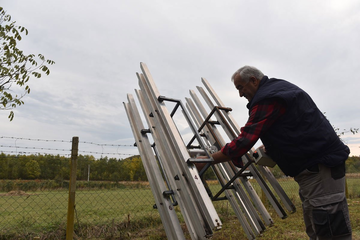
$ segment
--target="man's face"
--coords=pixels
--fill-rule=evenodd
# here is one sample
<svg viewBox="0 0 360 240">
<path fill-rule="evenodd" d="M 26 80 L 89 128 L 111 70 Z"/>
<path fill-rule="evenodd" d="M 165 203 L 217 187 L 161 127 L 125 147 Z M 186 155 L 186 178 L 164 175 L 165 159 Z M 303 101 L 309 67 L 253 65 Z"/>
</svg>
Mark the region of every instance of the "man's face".
<svg viewBox="0 0 360 240">
<path fill-rule="evenodd" d="M 239 74 L 237 74 L 234 79 L 234 83 L 235 87 L 239 92 L 240 97 L 244 97 L 250 102 L 254 96 L 258 88 L 259 82 L 255 77 L 251 77 L 249 81 L 248 82 L 244 82 L 241 78 Z"/>
</svg>

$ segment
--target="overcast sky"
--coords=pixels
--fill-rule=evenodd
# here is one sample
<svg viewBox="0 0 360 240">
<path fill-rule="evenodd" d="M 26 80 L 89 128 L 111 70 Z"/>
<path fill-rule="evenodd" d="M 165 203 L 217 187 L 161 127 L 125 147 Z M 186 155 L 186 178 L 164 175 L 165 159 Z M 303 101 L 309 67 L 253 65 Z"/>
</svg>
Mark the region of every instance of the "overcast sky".
<svg viewBox="0 0 360 240">
<path fill-rule="evenodd" d="M 51 75 L 30 80 L 31 94 L 24 97 L 25 105 L 16 108 L 14 121 L 8 122 L 8 111 L 0 111 L 0 143 L 2 151 L 50 153 L 67 154 L 72 145 L 68 142 L 29 141 L 23 138 L 47 140 L 63 140 L 70 141 L 73 136 L 80 136 L 79 150 L 94 152 L 96 157 L 107 155 L 111 157 L 124 158 L 137 153 L 137 148 L 128 146 L 135 143 L 123 105 L 129 92 L 135 96 L 134 90 L 139 88 L 135 72 L 140 72 L 140 62 L 146 63 L 156 83 L 161 95 L 184 100 L 189 94 L 189 89 L 196 90 L 196 86 L 201 86 L 201 76 L 207 79 L 225 104 L 233 109 L 232 113 L 241 127 L 247 120 L 246 99 L 240 98 L 230 79 L 233 72 L 244 65 L 253 65 L 270 77 L 282 78 L 294 83 L 308 92 L 333 125 L 341 129 L 360 128 L 360 115 L 359 96 L 360 82 L 357 72 L 360 68 L 360 2 L 355 0 L 291 1 L 284 0 L 262 1 L 227 0 L 223 1 L 196 1 L 122 0 L 116 1 L 72 0 L 33 1 L 19 0 L 2 0 L 1 5 L 18 25 L 26 27 L 30 35 L 24 36 L 19 46 L 26 53 L 40 53 L 57 63 L 50 67 Z M 347 133 L 341 138 L 351 147 L 351 155 L 360 155 L 360 133 L 355 135 Z M 84 142 L 115 145 L 111 146 L 101 146 Z M 59 149 L 50 150 L 40 148 Z"/>
</svg>

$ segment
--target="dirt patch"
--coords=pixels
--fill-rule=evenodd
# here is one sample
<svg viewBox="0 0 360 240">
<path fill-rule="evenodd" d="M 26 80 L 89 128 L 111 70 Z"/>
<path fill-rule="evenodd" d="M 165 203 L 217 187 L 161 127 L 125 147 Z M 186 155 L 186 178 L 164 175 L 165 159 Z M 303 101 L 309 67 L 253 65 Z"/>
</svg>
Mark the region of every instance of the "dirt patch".
<svg viewBox="0 0 360 240">
<path fill-rule="evenodd" d="M 24 196 L 37 195 L 35 194 L 30 194 L 20 190 L 14 190 L 16 191 L 11 191 L 7 193 L 1 194 L 0 195 L 1 196 Z"/>
</svg>

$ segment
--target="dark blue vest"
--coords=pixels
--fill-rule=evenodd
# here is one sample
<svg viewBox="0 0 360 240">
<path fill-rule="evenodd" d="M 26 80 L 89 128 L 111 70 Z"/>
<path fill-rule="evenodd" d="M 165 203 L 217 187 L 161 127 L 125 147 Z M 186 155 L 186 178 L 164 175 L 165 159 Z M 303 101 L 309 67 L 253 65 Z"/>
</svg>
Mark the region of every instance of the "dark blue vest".
<svg viewBox="0 0 360 240">
<path fill-rule="evenodd" d="M 344 162 L 348 157 L 350 150 L 340 139 L 329 122 L 321 112 L 308 94 L 297 86 L 284 80 L 265 77 L 261 80 L 258 90 L 247 106 L 249 110 L 257 103 L 262 100 L 271 98 L 278 99 L 284 102 L 286 106 L 286 113 L 272 125 L 269 130 L 262 134 L 260 138 L 264 145 L 269 156 L 271 156 L 285 174 L 289 176 L 295 176 L 305 169 L 315 164 L 321 163 L 329 167 L 334 167 Z"/>
</svg>

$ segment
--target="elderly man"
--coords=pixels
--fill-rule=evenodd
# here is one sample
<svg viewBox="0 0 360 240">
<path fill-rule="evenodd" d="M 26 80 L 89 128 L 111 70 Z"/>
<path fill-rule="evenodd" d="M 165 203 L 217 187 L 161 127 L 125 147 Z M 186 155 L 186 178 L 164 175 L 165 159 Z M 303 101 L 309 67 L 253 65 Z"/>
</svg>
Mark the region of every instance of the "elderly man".
<svg viewBox="0 0 360 240">
<path fill-rule="evenodd" d="M 311 239 L 351 239 L 351 229 L 345 193 L 345 162 L 349 154 L 349 149 L 339 138 L 331 125 L 307 93 L 293 84 L 281 79 L 269 78 L 256 68 L 249 66 L 244 66 L 233 73 L 232 80 L 241 97 L 245 97 L 248 101 L 249 117 L 239 136 L 223 147 L 220 151 L 213 154 L 214 164 L 231 160 L 237 166 L 242 167 L 241 158 L 260 138 L 268 154 L 278 165 L 285 174 L 294 178 L 299 185 L 299 192 L 302 203 L 304 220 L 307 233 Z"/>
</svg>

